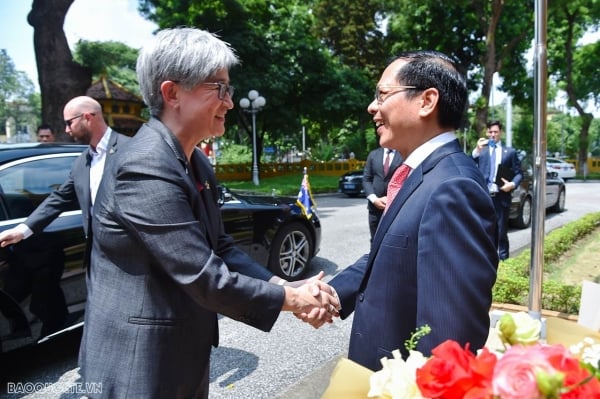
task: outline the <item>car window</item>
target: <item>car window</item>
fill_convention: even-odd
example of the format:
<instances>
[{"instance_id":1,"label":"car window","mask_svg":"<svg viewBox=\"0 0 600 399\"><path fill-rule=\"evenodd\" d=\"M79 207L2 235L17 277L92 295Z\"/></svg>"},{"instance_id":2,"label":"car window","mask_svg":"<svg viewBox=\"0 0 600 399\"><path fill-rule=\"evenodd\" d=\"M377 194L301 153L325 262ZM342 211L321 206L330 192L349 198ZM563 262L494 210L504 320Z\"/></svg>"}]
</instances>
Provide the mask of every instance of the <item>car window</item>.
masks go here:
<instances>
[{"instance_id":1,"label":"car window","mask_svg":"<svg viewBox=\"0 0 600 399\"><path fill-rule=\"evenodd\" d=\"M0 214L1 220L26 217L55 189L59 187L68 177L73 162L78 154L73 155L38 158L9 165L0 171L0 180L2 187L3 210Z\"/></svg>"}]
</instances>

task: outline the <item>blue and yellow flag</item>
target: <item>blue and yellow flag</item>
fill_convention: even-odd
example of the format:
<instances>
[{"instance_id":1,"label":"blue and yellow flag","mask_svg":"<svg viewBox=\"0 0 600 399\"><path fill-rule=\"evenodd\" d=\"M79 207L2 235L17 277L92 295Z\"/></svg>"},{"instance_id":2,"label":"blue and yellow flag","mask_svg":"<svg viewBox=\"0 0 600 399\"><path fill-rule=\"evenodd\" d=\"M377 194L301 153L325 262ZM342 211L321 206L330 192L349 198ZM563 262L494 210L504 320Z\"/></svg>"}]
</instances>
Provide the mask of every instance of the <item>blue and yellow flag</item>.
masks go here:
<instances>
[{"instance_id":1,"label":"blue and yellow flag","mask_svg":"<svg viewBox=\"0 0 600 399\"><path fill-rule=\"evenodd\" d=\"M309 220L312 216L312 208L317 206L313 198L311 191L307 172L307 168L305 166L304 170L304 174L299 193L297 198L296 203L301 209L304 216Z\"/></svg>"}]
</instances>

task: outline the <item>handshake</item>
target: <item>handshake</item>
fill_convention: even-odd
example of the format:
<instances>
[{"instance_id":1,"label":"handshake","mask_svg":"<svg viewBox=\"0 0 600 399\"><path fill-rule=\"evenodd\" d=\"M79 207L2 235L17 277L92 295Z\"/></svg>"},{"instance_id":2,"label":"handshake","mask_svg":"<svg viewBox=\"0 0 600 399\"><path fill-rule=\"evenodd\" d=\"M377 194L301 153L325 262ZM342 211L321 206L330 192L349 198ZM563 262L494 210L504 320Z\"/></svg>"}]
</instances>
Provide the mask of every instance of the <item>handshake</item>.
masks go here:
<instances>
[{"instance_id":1,"label":"handshake","mask_svg":"<svg viewBox=\"0 0 600 399\"><path fill-rule=\"evenodd\" d=\"M338 296L334 289L322 280L324 273L321 271L318 275L309 279L293 282L286 282L284 286L285 292L285 298L282 310L293 312L296 317L311 325L315 328L319 328L326 323L332 323L334 317L339 317L339 312L341 308Z\"/></svg>"}]
</instances>

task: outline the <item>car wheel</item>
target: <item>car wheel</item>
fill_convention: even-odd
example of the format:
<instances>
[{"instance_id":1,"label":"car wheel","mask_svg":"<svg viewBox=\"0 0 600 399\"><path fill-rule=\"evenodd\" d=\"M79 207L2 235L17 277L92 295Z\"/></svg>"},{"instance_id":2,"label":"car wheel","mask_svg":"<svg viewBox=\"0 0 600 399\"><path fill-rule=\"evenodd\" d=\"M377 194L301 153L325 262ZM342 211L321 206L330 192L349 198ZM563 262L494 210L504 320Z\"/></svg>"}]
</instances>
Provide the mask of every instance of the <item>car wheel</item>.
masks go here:
<instances>
[{"instance_id":1,"label":"car wheel","mask_svg":"<svg viewBox=\"0 0 600 399\"><path fill-rule=\"evenodd\" d=\"M562 188L559 193L556 203L549 210L556 213L560 213L564 211L565 207L565 203L566 195L565 190L566 189Z\"/></svg>"},{"instance_id":2,"label":"car wheel","mask_svg":"<svg viewBox=\"0 0 600 399\"><path fill-rule=\"evenodd\" d=\"M520 206L517 218L515 218L513 222L514 226L521 229L528 228L531 223L531 216L532 202L531 197L525 196L522 201Z\"/></svg>"},{"instance_id":3,"label":"car wheel","mask_svg":"<svg viewBox=\"0 0 600 399\"><path fill-rule=\"evenodd\" d=\"M307 228L299 223L293 223L282 227L273 240L269 260L269 267L272 272L280 277L290 281L294 281L300 279L307 269L313 250L313 245L312 240Z\"/></svg>"}]
</instances>

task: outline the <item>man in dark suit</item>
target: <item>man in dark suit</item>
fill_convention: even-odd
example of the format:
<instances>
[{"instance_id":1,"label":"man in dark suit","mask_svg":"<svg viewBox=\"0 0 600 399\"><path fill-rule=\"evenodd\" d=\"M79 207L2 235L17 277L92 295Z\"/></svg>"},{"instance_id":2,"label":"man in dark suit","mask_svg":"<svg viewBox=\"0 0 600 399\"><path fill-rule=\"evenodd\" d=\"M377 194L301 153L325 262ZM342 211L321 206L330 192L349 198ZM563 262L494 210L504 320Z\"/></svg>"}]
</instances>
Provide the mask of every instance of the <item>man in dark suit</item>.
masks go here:
<instances>
[{"instance_id":1,"label":"man in dark suit","mask_svg":"<svg viewBox=\"0 0 600 399\"><path fill-rule=\"evenodd\" d=\"M372 241L386 205L387 187L389 180L402 161L401 155L393 149L380 147L371 151L367 158L363 173L363 189L367 198L368 218L371 240Z\"/></svg>"},{"instance_id":2,"label":"man in dark suit","mask_svg":"<svg viewBox=\"0 0 600 399\"><path fill-rule=\"evenodd\" d=\"M466 80L449 57L434 51L418 51L400 54L384 71L377 85L375 98L368 107L381 138L381 146L397 149L405 160L389 182L387 207L373 241L370 252L329 281L340 297L342 319L354 313L348 358L373 370L381 369L381 357L392 357L392 350L400 349L404 357L408 356L404 344L419 327L429 325L432 332L419 340L417 349L428 356L433 348L449 338L462 345L469 343L472 352L484 346L489 332L489 313L498 260L495 243L496 225L494 209L484 181L473 160L464 153L454 132L460 125L467 102ZM319 324L318 319L309 314L302 316L316 328ZM403 186L402 178L408 174Z\"/></svg>"},{"instance_id":3,"label":"man in dark suit","mask_svg":"<svg viewBox=\"0 0 600 399\"><path fill-rule=\"evenodd\" d=\"M85 382L101 384L104 398L208 398L210 351L218 342L217 313L266 331L271 329L281 311L304 312L314 310L322 316L334 313L340 302L323 290L331 291L326 284L316 281L297 288L268 282L271 273L234 245L232 237L226 235L217 202L218 186L210 161L197 146L200 141L224 134L226 113L234 107L228 69L239 62L229 45L207 32L191 28L163 29L139 52L137 71L141 92L152 116L132 139L127 151L118 154L102 182L94 207L93 246L88 282L89 290L80 356L82 375Z\"/></svg>"},{"instance_id":4,"label":"man in dark suit","mask_svg":"<svg viewBox=\"0 0 600 399\"><path fill-rule=\"evenodd\" d=\"M129 137L112 130L106 123L103 117L101 105L91 97L81 96L72 99L66 104L63 111L66 132L78 142L90 145L88 151L84 151L73 163L68 179L39 205L24 222L0 234L0 246L4 247L40 233L63 212L81 208L82 223L86 239L86 255L83 262L89 262L90 240L90 214L96 192L106 164L117 151L128 141ZM29 273L24 270L16 271L21 278L21 284L15 284L14 287L40 287L31 289L32 312L35 307L44 310L35 314L43 321L42 336L47 335L61 328L67 319L66 303L60 284L64 267L62 259L64 254L55 254L56 245L38 244L42 238L33 237L36 243L23 243L16 247L14 253L22 259L16 262L31 270ZM23 297L24 292L14 292L15 298ZM50 256L48 251L51 246L54 250ZM41 262L48 263L46 268Z\"/></svg>"},{"instance_id":5,"label":"man in dark suit","mask_svg":"<svg viewBox=\"0 0 600 399\"><path fill-rule=\"evenodd\" d=\"M509 256L508 223L513 190L518 187L522 179L520 160L515 149L502 145L501 141L502 131L502 125L500 121L489 121L487 125L487 138L480 138L472 154L487 183L489 194L492 198L496 214L498 229L498 251L500 260L506 260Z\"/></svg>"}]
</instances>

